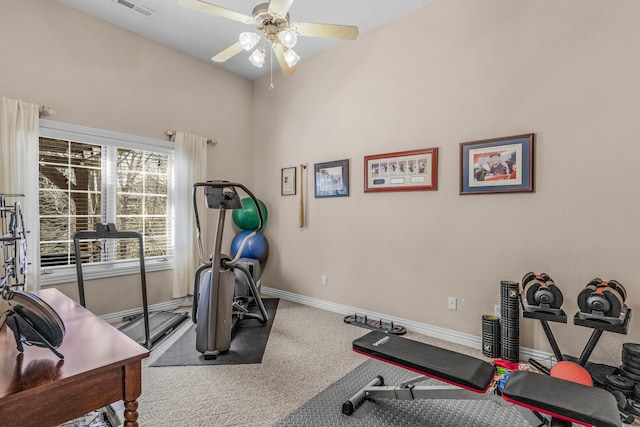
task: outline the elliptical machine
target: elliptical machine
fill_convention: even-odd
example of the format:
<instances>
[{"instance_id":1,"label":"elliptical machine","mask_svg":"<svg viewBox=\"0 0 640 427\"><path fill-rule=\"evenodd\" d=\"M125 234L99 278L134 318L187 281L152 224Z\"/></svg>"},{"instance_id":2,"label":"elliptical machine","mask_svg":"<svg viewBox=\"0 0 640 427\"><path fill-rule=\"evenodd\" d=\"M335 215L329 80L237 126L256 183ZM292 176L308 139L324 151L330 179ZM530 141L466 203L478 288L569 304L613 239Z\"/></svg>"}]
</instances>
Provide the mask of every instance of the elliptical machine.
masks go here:
<instances>
[{"instance_id":1,"label":"elliptical machine","mask_svg":"<svg viewBox=\"0 0 640 427\"><path fill-rule=\"evenodd\" d=\"M257 319L263 324L267 323L268 315L259 294L256 281L260 274L258 265L247 265L239 261L246 243L263 227L264 221L257 199L244 185L227 181L216 180L193 184L192 194L196 226L199 257L201 264L196 271L193 298L192 320L196 325L196 349L201 352L206 360L215 359L222 353L229 350L233 332L240 321L245 318ZM242 190L255 202L259 219L259 225L244 238L237 252L236 256L232 259L221 253L222 241L226 210L243 208L236 187ZM213 252L208 262L204 257L197 203L198 188L203 188L206 205L210 209L219 209ZM247 279L242 283L246 286L236 286L236 272ZM248 288L250 295L236 295L235 288ZM258 313L251 312L248 307L254 304L258 307ZM200 278L204 270L206 272L201 283Z\"/></svg>"}]
</instances>

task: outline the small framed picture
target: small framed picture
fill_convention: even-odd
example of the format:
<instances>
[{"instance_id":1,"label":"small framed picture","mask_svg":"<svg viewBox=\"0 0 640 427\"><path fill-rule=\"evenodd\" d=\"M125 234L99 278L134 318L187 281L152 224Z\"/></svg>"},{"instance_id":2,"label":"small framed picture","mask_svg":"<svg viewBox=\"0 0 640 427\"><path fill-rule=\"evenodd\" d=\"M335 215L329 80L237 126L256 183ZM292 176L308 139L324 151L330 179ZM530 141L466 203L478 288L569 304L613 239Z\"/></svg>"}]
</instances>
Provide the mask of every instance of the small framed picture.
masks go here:
<instances>
[{"instance_id":1,"label":"small framed picture","mask_svg":"<svg viewBox=\"0 0 640 427\"><path fill-rule=\"evenodd\" d=\"M285 196L288 195L296 195L296 167L290 167L288 168L283 168L281 171L281 195Z\"/></svg>"},{"instance_id":2,"label":"small framed picture","mask_svg":"<svg viewBox=\"0 0 640 427\"><path fill-rule=\"evenodd\" d=\"M314 164L315 198L340 197L344 197L349 196L349 159Z\"/></svg>"},{"instance_id":3,"label":"small framed picture","mask_svg":"<svg viewBox=\"0 0 640 427\"><path fill-rule=\"evenodd\" d=\"M365 178L364 176L365 192L412 191L423 190L437 190L437 148L424 149L384 154L365 156L364 161Z\"/></svg>"},{"instance_id":4,"label":"small framed picture","mask_svg":"<svg viewBox=\"0 0 640 427\"><path fill-rule=\"evenodd\" d=\"M477 194L525 192L534 192L534 133L460 143L460 195Z\"/></svg>"}]
</instances>

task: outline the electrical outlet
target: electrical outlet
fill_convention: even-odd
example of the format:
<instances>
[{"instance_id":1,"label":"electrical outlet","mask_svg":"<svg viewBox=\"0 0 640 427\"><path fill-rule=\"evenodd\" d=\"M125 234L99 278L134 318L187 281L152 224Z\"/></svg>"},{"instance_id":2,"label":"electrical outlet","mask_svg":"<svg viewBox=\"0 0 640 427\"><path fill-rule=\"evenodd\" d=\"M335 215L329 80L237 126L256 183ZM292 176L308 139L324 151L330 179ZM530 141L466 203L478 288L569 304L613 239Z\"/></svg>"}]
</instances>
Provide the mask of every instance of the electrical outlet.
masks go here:
<instances>
[{"instance_id":1,"label":"electrical outlet","mask_svg":"<svg viewBox=\"0 0 640 427\"><path fill-rule=\"evenodd\" d=\"M321 284L324 286L328 285L327 284L327 277L326 275L322 275L321 280Z\"/></svg>"},{"instance_id":2,"label":"electrical outlet","mask_svg":"<svg viewBox=\"0 0 640 427\"><path fill-rule=\"evenodd\" d=\"M494 315L498 317L501 317L501 306L499 305L494 305Z\"/></svg>"},{"instance_id":3,"label":"electrical outlet","mask_svg":"<svg viewBox=\"0 0 640 427\"><path fill-rule=\"evenodd\" d=\"M451 310L457 310L457 298L455 297L448 297L448 309Z\"/></svg>"}]
</instances>

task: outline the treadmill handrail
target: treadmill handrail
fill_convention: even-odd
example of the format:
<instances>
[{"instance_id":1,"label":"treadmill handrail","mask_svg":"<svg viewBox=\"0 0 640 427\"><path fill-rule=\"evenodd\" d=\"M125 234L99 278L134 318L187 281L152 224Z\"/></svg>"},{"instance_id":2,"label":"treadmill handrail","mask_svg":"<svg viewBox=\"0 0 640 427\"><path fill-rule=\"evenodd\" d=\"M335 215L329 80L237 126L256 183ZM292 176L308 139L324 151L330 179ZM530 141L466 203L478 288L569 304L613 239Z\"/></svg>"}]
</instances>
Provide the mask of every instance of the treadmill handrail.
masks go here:
<instances>
[{"instance_id":1,"label":"treadmill handrail","mask_svg":"<svg viewBox=\"0 0 640 427\"><path fill-rule=\"evenodd\" d=\"M90 231L78 231L74 236L74 240L75 238L82 239L117 239L141 239L142 237L140 233L133 231L112 231L106 232Z\"/></svg>"},{"instance_id":2,"label":"treadmill handrail","mask_svg":"<svg viewBox=\"0 0 640 427\"><path fill-rule=\"evenodd\" d=\"M117 231L114 224L96 224L96 231L85 230L76 232L74 236L74 244L76 268L80 302L81 305L86 308L86 306L82 268L82 262L79 241L81 239L91 239L95 240L102 239L120 240L125 239L138 239L140 270L145 334L145 347L151 350L151 345L147 294L146 281L146 273L144 259L144 252L143 239L141 234L135 231Z\"/></svg>"}]
</instances>

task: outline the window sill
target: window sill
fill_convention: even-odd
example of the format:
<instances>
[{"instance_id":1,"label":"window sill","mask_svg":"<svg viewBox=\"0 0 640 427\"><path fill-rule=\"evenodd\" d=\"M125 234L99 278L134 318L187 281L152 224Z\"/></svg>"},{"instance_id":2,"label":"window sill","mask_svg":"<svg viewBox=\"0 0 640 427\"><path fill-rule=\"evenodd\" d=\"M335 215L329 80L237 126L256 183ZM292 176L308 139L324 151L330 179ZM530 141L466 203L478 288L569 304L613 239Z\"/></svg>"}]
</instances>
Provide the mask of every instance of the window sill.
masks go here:
<instances>
[{"instance_id":1,"label":"window sill","mask_svg":"<svg viewBox=\"0 0 640 427\"><path fill-rule=\"evenodd\" d=\"M116 263L106 265L94 266L88 265L83 267L82 272L84 281L129 275L140 275L140 265L137 260L136 262ZM77 275L75 266L63 268L45 268L41 269L40 286L44 287L67 283L78 282ZM174 263L171 261L150 259L145 261L145 273L174 269ZM45 273L46 270L51 273Z\"/></svg>"}]
</instances>

